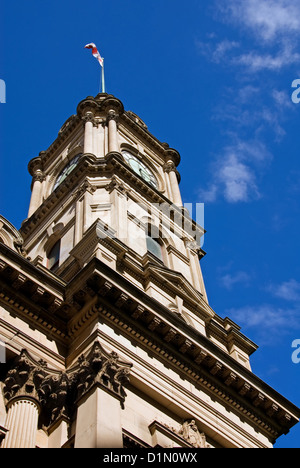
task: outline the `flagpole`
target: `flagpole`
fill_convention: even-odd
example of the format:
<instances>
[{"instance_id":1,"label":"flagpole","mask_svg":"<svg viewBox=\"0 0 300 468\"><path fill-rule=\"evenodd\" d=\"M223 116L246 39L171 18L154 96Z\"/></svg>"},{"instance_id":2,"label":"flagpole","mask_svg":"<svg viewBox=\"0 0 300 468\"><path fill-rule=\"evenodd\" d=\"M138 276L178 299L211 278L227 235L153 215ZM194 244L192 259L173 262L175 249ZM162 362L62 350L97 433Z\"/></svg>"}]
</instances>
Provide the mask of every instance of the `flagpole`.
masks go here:
<instances>
[{"instance_id":1,"label":"flagpole","mask_svg":"<svg viewBox=\"0 0 300 468\"><path fill-rule=\"evenodd\" d=\"M102 73L102 81L101 79L102 83L102 93L105 93L105 84L104 69L104 60L103 58Z\"/></svg>"}]
</instances>

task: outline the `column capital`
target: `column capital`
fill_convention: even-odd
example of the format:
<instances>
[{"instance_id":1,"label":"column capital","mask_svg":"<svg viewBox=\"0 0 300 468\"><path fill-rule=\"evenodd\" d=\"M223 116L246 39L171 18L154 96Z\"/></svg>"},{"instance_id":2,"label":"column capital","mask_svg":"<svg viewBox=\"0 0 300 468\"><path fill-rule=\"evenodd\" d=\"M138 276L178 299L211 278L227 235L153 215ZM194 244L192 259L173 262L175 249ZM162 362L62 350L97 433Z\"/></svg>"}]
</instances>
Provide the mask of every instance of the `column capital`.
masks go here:
<instances>
[{"instance_id":1,"label":"column capital","mask_svg":"<svg viewBox=\"0 0 300 468\"><path fill-rule=\"evenodd\" d=\"M77 114L80 118L84 120L86 115L90 113L94 116L100 107L94 98L95 97L89 96L88 97L79 103L77 107Z\"/></svg>"},{"instance_id":2,"label":"column capital","mask_svg":"<svg viewBox=\"0 0 300 468\"><path fill-rule=\"evenodd\" d=\"M169 161L167 162L163 165L163 169L165 173L169 173L173 171L176 172L176 166L174 162L173 161Z\"/></svg>"},{"instance_id":3,"label":"column capital","mask_svg":"<svg viewBox=\"0 0 300 468\"><path fill-rule=\"evenodd\" d=\"M124 387L129 381L130 370L132 365L128 363L121 362L117 353L113 352L109 354L102 348L99 342L95 342L90 352L87 356L82 355L78 358L79 366L73 375L76 381L77 395L77 401L84 397L93 387L97 386L102 388L111 393L119 399L122 405L125 401L126 393Z\"/></svg>"},{"instance_id":4,"label":"column capital","mask_svg":"<svg viewBox=\"0 0 300 468\"><path fill-rule=\"evenodd\" d=\"M28 170L30 174L30 175L34 177L36 173L42 173L42 160L40 156L39 156L32 159L31 160L28 164Z\"/></svg>"},{"instance_id":5,"label":"column capital","mask_svg":"<svg viewBox=\"0 0 300 468\"><path fill-rule=\"evenodd\" d=\"M107 124L112 120L116 122L117 124L119 119L119 114L114 110L109 110L108 114L107 115L106 120Z\"/></svg>"},{"instance_id":6,"label":"column capital","mask_svg":"<svg viewBox=\"0 0 300 468\"><path fill-rule=\"evenodd\" d=\"M3 392L8 406L12 400L28 398L35 400L39 405L40 401L38 391L38 387L40 383L45 377L47 374L45 361L35 362L30 356L26 350L22 350L20 354L15 361L13 367L8 372L4 384Z\"/></svg>"},{"instance_id":7,"label":"column capital","mask_svg":"<svg viewBox=\"0 0 300 468\"><path fill-rule=\"evenodd\" d=\"M178 151L165 145L165 152L164 156L166 164L167 163L172 162L174 163L176 167L179 165L181 159L180 155Z\"/></svg>"},{"instance_id":8,"label":"column capital","mask_svg":"<svg viewBox=\"0 0 300 468\"><path fill-rule=\"evenodd\" d=\"M86 123L88 122L92 122L94 125L94 113L90 111L88 111L82 116L82 120Z\"/></svg>"},{"instance_id":9,"label":"column capital","mask_svg":"<svg viewBox=\"0 0 300 468\"><path fill-rule=\"evenodd\" d=\"M42 162L42 158L39 156L35 158L34 158L29 162L28 166L28 170L30 174L33 178L33 182L37 181L42 182L45 180L45 176L43 172Z\"/></svg>"},{"instance_id":10,"label":"column capital","mask_svg":"<svg viewBox=\"0 0 300 468\"><path fill-rule=\"evenodd\" d=\"M45 174L41 171L38 170L34 173L33 178L33 182L37 181L39 182L43 182L46 178Z\"/></svg>"},{"instance_id":11,"label":"column capital","mask_svg":"<svg viewBox=\"0 0 300 468\"><path fill-rule=\"evenodd\" d=\"M172 161L167 161L163 166L163 168L164 172L170 174L168 173L174 172L176 176L178 183L179 183L181 179L180 174L176 167L176 164Z\"/></svg>"},{"instance_id":12,"label":"column capital","mask_svg":"<svg viewBox=\"0 0 300 468\"><path fill-rule=\"evenodd\" d=\"M109 94L101 104L101 109L107 112L108 114L110 111L114 111L117 115L122 115L124 112L124 107L121 101L115 97Z\"/></svg>"},{"instance_id":13,"label":"column capital","mask_svg":"<svg viewBox=\"0 0 300 468\"><path fill-rule=\"evenodd\" d=\"M49 368L44 360L35 361L26 350L22 350L5 378L3 391L7 407L17 400L33 399L41 410L45 427L49 426L62 417L68 419L73 410L74 401L78 401L86 395L93 388L97 386L115 396L123 406L126 395L124 387L129 381L130 370L132 365L121 361L117 353L113 352L109 354L102 348L99 342L95 342L89 353L79 357L77 363L70 369L63 371L59 371Z\"/></svg>"}]
</instances>

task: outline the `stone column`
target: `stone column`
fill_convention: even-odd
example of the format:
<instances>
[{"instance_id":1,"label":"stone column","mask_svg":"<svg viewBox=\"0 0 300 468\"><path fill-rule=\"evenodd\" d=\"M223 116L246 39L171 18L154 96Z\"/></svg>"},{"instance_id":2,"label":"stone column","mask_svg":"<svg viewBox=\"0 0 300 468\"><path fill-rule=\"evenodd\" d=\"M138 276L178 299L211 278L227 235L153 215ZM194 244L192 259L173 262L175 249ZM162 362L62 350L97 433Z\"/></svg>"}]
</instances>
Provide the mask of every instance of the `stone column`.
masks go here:
<instances>
[{"instance_id":1,"label":"stone column","mask_svg":"<svg viewBox=\"0 0 300 468\"><path fill-rule=\"evenodd\" d=\"M113 111L109 111L107 118L108 126L108 152L119 152L118 138L117 131L117 123L118 115Z\"/></svg>"},{"instance_id":2,"label":"stone column","mask_svg":"<svg viewBox=\"0 0 300 468\"><path fill-rule=\"evenodd\" d=\"M87 112L84 117L85 124L84 143L84 153L89 153L93 154L93 149L94 151L93 144L93 122L94 116L92 112Z\"/></svg>"},{"instance_id":3,"label":"stone column","mask_svg":"<svg viewBox=\"0 0 300 468\"><path fill-rule=\"evenodd\" d=\"M176 167L173 161L169 160L164 166L164 171L169 175L170 185L173 201L175 205L182 207L182 200L180 192L179 187L178 181L176 173Z\"/></svg>"},{"instance_id":4,"label":"stone column","mask_svg":"<svg viewBox=\"0 0 300 468\"><path fill-rule=\"evenodd\" d=\"M94 126L94 153L97 157L98 158L103 158L105 153L104 152L104 128L102 119L99 117L95 117Z\"/></svg>"},{"instance_id":5,"label":"stone column","mask_svg":"<svg viewBox=\"0 0 300 468\"><path fill-rule=\"evenodd\" d=\"M8 406L8 411L6 423L7 433L3 443L2 448L35 448L36 435L38 426L39 408L38 402L25 396L24 396L10 402Z\"/></svg>"},{"instance_id":6,"label":"stone column","mask_svg":"<svg viewBox=\"0 0 300 468\"><path fill-rule=\"evenodd\" d=\"M28 218L32 215L41 204L42 200L41 201L42 195L42 183L45 179L42 169L42 161L40 155L39 157L32 159L29 164L28 168L30 173L33 178L32 183L32 191L29 209L28 214Z\"/></svg>"}]
</instances>

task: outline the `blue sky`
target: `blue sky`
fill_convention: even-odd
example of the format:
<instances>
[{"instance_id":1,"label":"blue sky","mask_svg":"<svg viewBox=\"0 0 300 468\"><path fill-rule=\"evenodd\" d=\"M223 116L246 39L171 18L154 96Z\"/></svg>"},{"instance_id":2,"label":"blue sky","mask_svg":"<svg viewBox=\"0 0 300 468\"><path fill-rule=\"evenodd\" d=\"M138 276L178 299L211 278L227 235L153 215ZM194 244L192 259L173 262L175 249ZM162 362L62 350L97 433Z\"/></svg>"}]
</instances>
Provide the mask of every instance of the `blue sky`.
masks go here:
<instances>
[{"instance_id":1,"label":"blue sky","mask_svg":"<svg viewBox=\"0 0 300 468\"><path fill-rule=\"evenodd\" d=\"M300 268L299 264L300 166L300 105L292 101L292 82L300 77L300 5L298 0L190 0L184 3L177 0L122 0L83 2L78 0L42 1L33 0L9 2L5 0L2 4L1 21L0 76L6 83L6 104L0 104L1 152L1 174L0 212L18 228L26 217L30 196L30 177L27 171L28 161L51 144L65 120L76 111L77 103L89 95L96 95L99 90L100 66L83 45L94 41L105 59L106 90L122 100L126 109L137 113L155 136L181 152L181 191L185 203L205 203L205 249L207 256L201 261L210 304L219 316L228 316L240 325L243 333L260 346L252 358L253 372L299 407L300 364L292 363L292 342L300 337ZM300 424L286 436L280 438L275 447L300 447Z\"/></svg>"}]
</instances>

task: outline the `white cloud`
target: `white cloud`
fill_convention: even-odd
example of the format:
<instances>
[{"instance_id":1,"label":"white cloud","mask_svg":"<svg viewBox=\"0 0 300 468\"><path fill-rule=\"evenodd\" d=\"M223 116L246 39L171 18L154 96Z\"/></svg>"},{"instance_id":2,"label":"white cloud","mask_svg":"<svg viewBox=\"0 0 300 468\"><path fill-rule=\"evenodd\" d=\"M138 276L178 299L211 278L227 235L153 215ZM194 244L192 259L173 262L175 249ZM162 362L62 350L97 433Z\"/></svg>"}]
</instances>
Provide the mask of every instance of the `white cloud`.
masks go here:
<instances>
[{"instance_id":1,"label":"white cloud","mask_svg":"<svg viewBox=\"0 0 300 468\"><path fill-rule=\"evenodd\" d=\"M262 304L255 306L246 306L239 308L233 308L226 310L226 314L234 320L239 325L248 329L255 329L256 334L260 335L260 340L263 340L265 344L269 343L272 344L284 335L300 329L299 314L299 307L289 308L277 307L271 304Z\"/></svg>"},{"instance_id":2,"label":"white cloud","mask_svg":"<svg viewBox=\"0 0 300 468\"><path fill-rule=\"evenodd\" d=\"M300 282L299 282L294 279L290 279L289 281L282 282L281 284L277 285L270 285L267 289L275 296L284 300L294 302L299 302L300 304Z\"/></svg>"},{"instance_id":3,"label":"white cloud","mask_svg":"<svg viewBox=\"0 0 300 468\"><path fill-rule=\"evenodd\" d=\"M211 202L215 202L217 198L219 190L218 185L214 183L207 189L203 189L200 191L202 199L205 200L206 203Z\"/></svg>"},{"instance_id":4,"label":"white cloud","mask_svg":"<svg viewBox=\"0 0 300 468\"><path fill-rule=\"evenodd\" d=\"M274 102L276 106L280 109L287 108L290 110L294 108L294 106L292 102L290 94L285 90L278 90L274 89L271 94Z\"/></svg>"},{"instance_id":5,"label":"white cloud","mask_svg":"<svg viewBox=\"0 0 300 468\"><path fill-rule=\"evenodd\" d=\"M294 51L292 46L287 46L274 55L255 51L255 52L252 51L246 54L240 55L235 57L231 62L246 67L248 71L255 73L264 70L275 71L279 71L283 68L290 65L294 64L299 63L300 58L300 54Z\"/></svg>"},{"instance_id":6,"label":"white cloud","mask_svg":"<svg viewBox=\"0 0 300 468\"><path fill-rule=\"evenodd\" d=\"M297 51L300 35L300 0L215 0L216 11L222 15L222 20L238 27L244 36L247 31L252 39L251 45L248 40L246 44L239 36L238 40L226 39L217 41L215 34L210 36L208 43L197 41L198 50L210 60L216 63L221 63L242 67L244 72L255 73L262 71L280 71L285 67L299 63L300 55Z\"/></svg>"},{"instance_id":7,"label":"white cloud","mask_svg":"<svg viewBox=\"0 0 300 468\"><path fill-rule=\"evenodd\" d=\"M230 203L247 202L260 198L260 192L258 186L255 168L259 166L260 172L263 166L272 159L272 156L261 142L257 141L242 141L233 137L235 141L230 145L225 147L221 154L216 157L212 167L212 182L209 188L201 190L200 194L204 202L211 202L216 201L218 195L222 194L226 201Z\"/></svg>"},{"instance_id":8,"label":"white cloud","mask_svg":"<svg viewBox=\"0 0 300 468\"><path fill-rule=\"evenodd\" d=\"M296 330L300 330L300 282L294 279L290 279L279 284L271 284L266 288L276 299L276 303L272 304L264 304L256 306L250 305L238 308L233 308L226 310L226 314L231 317L241 326L245 326L249 329L253 329L260 334L265 343L274 339L278 340L279 337L292 332ZM278 304L278 299L284 300L289 305L286 307Z\"/></svg>"},{"instance_id":9,"label":"white cloud","mask_svg":"<svg viewBox=\"0 0 300 468\"><path fill-rule=\"evenodd\" d=\"M224 188L223 192L226 200L232 203L243 201L249 201L254 194L256 199L259 194L256 184L254 172L250 168L250 167L239 161L236 154L233 153L227 156L219 170L217 177L220 183Z\"/></svg>"},{"instance_id":10,"label":"white cloud","mask_svg":"<svg viewBox=\"0 0 300 468\"><path fill-rule=\"evenodd\" d=\"M213 42L208 42L196 41L196 46L199 52L213 62L218 63L222 62L227 56L229 52L235 49L239 48L240 44L236 41L232 41L225 39L215 44L211 43ZM211 39L215 39L212 36Z\"/></svg>"},{"instance_id":11,"label":"white cloud","mask_svg":"<svg viewBox=\"0 0 300 468\"><path fill-rule=\"evenodd\" d=\"M283 37L299 35L300 31L300 5L298 0L226 0L222 8L224 12L226 10L234 21L254 32L255 36L267 42L272 41L280 41Z\"/></svg>"},{"instance_id":12,"label":"white cloud","mask_svg":"<svg viewBox=\"0 0 300 468\"><path fill-rule=\"evenodd\" d=\"M226 289L231 290L236 284L241 283L247 286L250 280L250 276L248 273L241 271L238 272L234 274L227 273L226 275L225 275L220 279L222 284Z\"/></svg>"}]
</instances>

